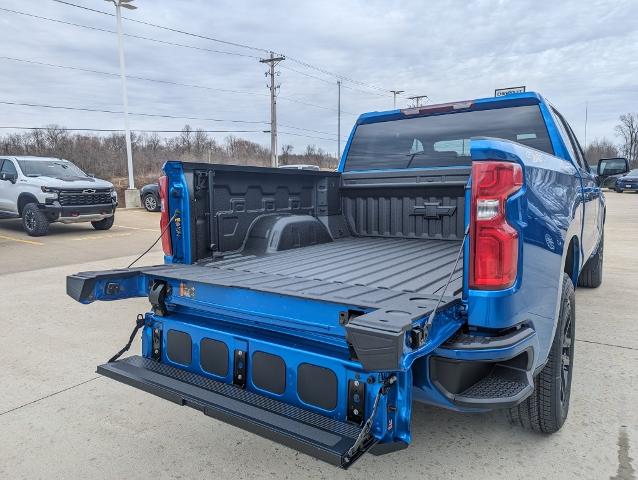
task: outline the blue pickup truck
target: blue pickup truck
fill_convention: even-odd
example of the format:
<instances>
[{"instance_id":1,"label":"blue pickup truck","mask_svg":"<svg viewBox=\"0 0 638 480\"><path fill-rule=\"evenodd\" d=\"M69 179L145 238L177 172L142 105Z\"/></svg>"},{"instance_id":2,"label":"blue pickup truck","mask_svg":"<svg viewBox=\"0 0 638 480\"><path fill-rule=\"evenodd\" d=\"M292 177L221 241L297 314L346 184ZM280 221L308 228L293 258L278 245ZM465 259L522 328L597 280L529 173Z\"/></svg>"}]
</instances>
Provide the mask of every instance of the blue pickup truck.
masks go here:
<instances>
[{"instance_id":1,"label":"blue pickup truck","mask_svg":"<svg viewBox=\"0 0 638 480\"><path fill-rule=\"evenodd\" d=\"M151 310L138 316L131 339L142 329L142 356L116 357L97 367L98 373L282 443L346 469L365 453L384 454L409 446L412 402L416 401L465 413L504 409L514 423L540 433L559 431L568 414L575 339L575 286L598 287L602 281L605 202L596 174L591 170L570 126L555 108L536 92L360 115L353 129L337 171L296 170L167 161L160 182L163 265L74 274L67 278L67 294L82 303L148 296Z\"/></svg>"}]
</instances>

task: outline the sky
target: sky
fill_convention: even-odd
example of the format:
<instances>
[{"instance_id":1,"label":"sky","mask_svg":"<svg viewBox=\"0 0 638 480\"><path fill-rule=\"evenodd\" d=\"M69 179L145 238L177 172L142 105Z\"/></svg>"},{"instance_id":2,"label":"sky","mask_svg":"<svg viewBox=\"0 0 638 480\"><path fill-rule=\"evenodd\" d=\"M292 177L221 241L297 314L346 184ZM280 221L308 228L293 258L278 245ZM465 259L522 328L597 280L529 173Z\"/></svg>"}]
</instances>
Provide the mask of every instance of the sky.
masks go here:
<instances>
[{"instance_id":1,"label":"sky","mask_svg":"<svg viewBox=\"0 0 638 480\"><path fill-rule=\"evenodd\" d=\"M337 152L337 79L341 77L341 149L358 113L393 109L392 89L406 91L396 99L399 109L409 105L408 95L427 95L430 102L437 103L493 96L495 88L525 85L528 91L539 91L563 113L583 144L603 138L618 142L613 130L621 113L638 112L638 0L585 1L406 1L366 0L306 2L297 0L241 1L204 1L133 0L138 10L123 12L124 17L193 33L188 35L125 20L123 26L127 74L131 128L143 130L179 130L186 124L207 130L253 130L233 134L269 146L270 104L265 65L258 61L272 50L287 57L277 68L279 145L290 144L300 153L309 143L330 152ZM121 112L122 101L115 18L50 0L0 0L0 71L3 75L0 102L30 103ZM53 123L72 128L122 129L123 114L26 107L0 103L0 126L38 127ZM116 11L112 3L96 0L67 0L71 3L110 13ZM11 12L7 9L94 28L90 29ZM250 47L246 48L201 38L197 34ZM210 133L221 142L229 133ZM163 115L194 118L166 118L139 114ZM69 70L40 63L75 67ZM92 70L112 74L106 75L76 69Z\"/></svg>"}]
</instances>

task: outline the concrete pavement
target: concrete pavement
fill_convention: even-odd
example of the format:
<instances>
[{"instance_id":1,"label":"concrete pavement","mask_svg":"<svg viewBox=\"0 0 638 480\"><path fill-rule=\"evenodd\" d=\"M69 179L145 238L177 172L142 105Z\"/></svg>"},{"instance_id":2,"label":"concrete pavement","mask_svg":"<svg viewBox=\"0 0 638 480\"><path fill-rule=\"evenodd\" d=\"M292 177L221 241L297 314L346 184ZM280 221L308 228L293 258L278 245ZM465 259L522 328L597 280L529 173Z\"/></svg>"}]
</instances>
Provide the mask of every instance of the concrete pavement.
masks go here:
<instances>
[{"instance_id":1,"label":"concrete pavement","mask_svg":"<svg viewBox=\"0 0 638 480\"><path fill-rule=\"evenodd\" d=\"M37 253L36 245L9 241L0 244L0 451L0 478L128 478L132 479L195 478L394 478L497 478L518 479L531 478L638 479L638 325L635 302L638 280L638 194L609 194L604 283L598 290L577 289L577 337L571 411L563 430L552 436L537 435L509 425L502 412L478 415L460 414L418 404L414 404L413 443L408 449L381 457L366 456L345 472L277 444L95 374L95 365L102 363L125 344L137 313L148 310L148 300L138 299L82 306L65 295L65 275L79 271L124 266L154 240L157 216L139 211L139 218L117 219L125 226L152 230L129 230L132 236L110 239L70 240L94 234L79 229L63 239L68 248L54 245L62 237L53 235L42 240L51 251ZM156 249L140 263L161 263L161 253ZM6 234L0 221L0 235Z\"/></svg>"}]
</instances>

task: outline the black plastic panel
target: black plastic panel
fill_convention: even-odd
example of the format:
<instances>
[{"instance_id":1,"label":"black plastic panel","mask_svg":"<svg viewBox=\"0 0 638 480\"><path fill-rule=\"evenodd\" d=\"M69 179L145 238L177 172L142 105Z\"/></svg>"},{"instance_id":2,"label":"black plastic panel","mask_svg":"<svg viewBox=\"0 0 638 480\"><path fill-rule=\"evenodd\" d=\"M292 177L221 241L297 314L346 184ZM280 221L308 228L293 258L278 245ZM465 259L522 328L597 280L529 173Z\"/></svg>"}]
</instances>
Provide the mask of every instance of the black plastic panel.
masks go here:
<instances>
[{"instance_id":1,"label":"black plastic panel","mask_svg":"<svg viewBox=\"0 0 638 480\"><path fill-rule=\"evenodd\" d=\"M465 185L469 179L470 170L466 166L448 170L388 172L347 173L343 174L343 185L341 190L343 213L352 232L360 236L371 236L457 240L462 238L464 231Z\"/></svg>"},{"instance_id":2,"label":"black plastic panel","mask_svg":"<svg viewBox=\"0 0 638 480\"><path fill-rule=\"evenodd\" d=\"M330 369L310 364L305 363L298 366L297 379L297 391L300 398L303 402L328 410L332 410L337 406L338 383L335 373Z\"/></svg>"},{"instance_id":3,"label":"black plastic panel","mask_svg":"<svg viewBox=\"0 0 638 480\"><path fill-rule=\"evenodd\" d=\"M169 359L174 362L185 365L190 365L192 360L192 343L190 335L184 332L173 330L169 330L167 333L166 343L167 347L166 349Z\"/></svg>"},{"instance_id":4,"label":"black plastic panel","mask_svg":"<svg viewBox=\"0 0 638 480\"><path fill-rule=\"evenodd\" d=\"M227 346L224 342L207 338L204 338L200 343L200 364L203 370L216 375L224 377L228 374L229 362L229 351Z\"/></svg>"},{"instance_id":5,"label":"black plastic panel","mask_svg":"<svg viewBox=\"0 0 638 480\"><path fill-rule=\"evenodd\" d=\"M332 242L332 239L325 225L316 218L310 215L272 215L259 218L252 227L245 246L244 251L256 255L305 247L318 244Z\"/></svg>"},{"instance_id":6,"label":"black plastic panel","mask_svg":"<svg viewBox=\"0 0 638 480\"><path fill-rule=\"evenodd\" d=\"M285 214L294 215L331 215L339 213L339 202L338 191L340 180L339 174L335 172L279 169L252 167L184 163L184 170L193 173L193 195L198 201L192 203L194 218L190 218L196 240L195 259L242 251L250 230L257 219L264 216ZM207 227L207 242L203 241L202 227Z\"/></svg>"},{"instance_id":7,"label":"black plastic panel","mask_svg":"<svg viewBox=\"0 0 638 480\"><path fill-rule=\"evenodd\" d=\"M252 356L252 379L254 384L261 389L277 394L281 394L285 391L286 383L286 368L284 360L281 357L264 352L255 352Z\"/></svg>"}]
</instances>

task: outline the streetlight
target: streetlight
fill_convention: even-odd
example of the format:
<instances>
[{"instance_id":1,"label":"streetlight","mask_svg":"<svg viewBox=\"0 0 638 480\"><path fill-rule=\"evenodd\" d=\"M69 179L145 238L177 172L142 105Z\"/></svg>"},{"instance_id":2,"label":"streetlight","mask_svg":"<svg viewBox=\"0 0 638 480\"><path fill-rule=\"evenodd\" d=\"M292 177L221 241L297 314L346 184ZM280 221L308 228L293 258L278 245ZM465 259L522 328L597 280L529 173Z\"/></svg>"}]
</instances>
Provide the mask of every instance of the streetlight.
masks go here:
<instances>
[{"instance_id":1,"label":"streetlight","mask_svg":"<svg viewBox=\"0 0 638 480\"><path fill-rule=\"evenodd\" d=\"M404 93L404 91L402 90L390 90L391 93L393 93L393 97L394 109L396 109L396 98L398 94Z\"/></svg>"},{"instance_id":2,"label":"streetlight","mask_svg":"<svg viewBox=\"0 0 638 480\"><path fill-rule=\"evenodd\" d=\"M140 207L140 200L139 191L135 189L132 155L132 151L130 129L128 115L128 100L125 67L125 61L122 36L121 8L132 10L138 8L130 3L134 0L104 0L114 4L116 8L117 30L120 70L122 86L122 90L125 130L125 134L129 183L129 187L125 192L125 203L127 207Z\"/></svg>"}]
</instances>

